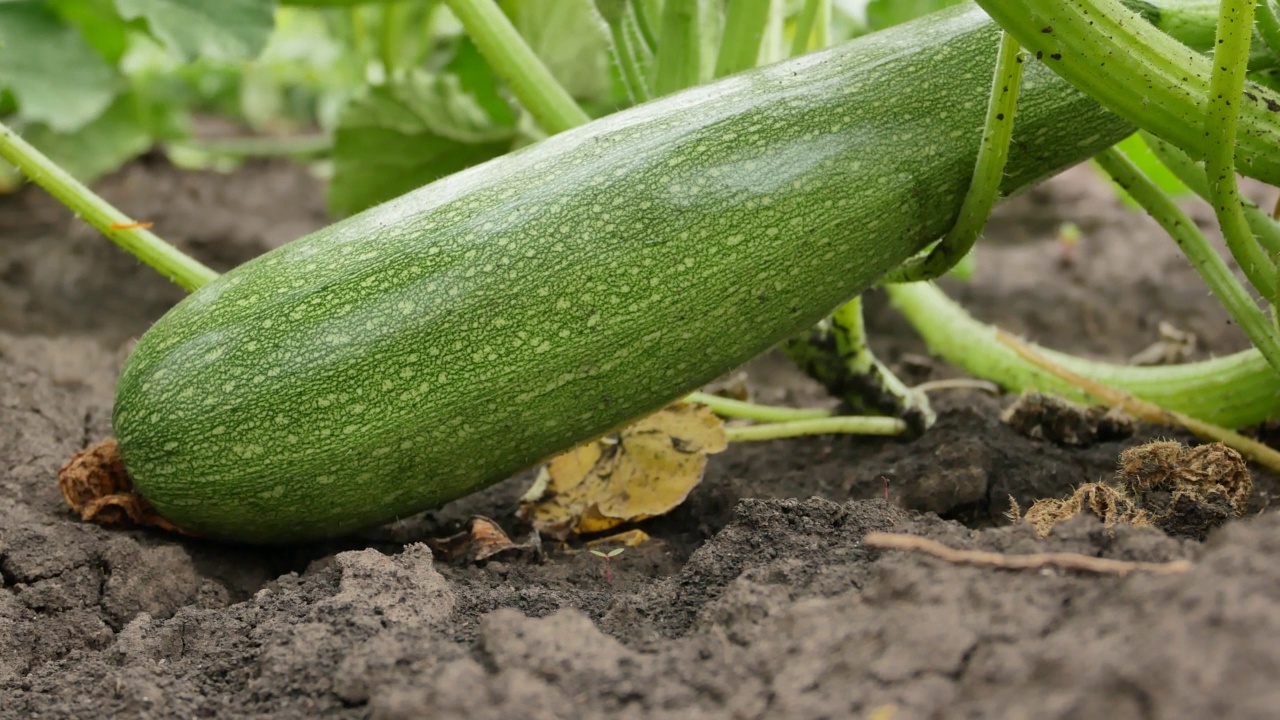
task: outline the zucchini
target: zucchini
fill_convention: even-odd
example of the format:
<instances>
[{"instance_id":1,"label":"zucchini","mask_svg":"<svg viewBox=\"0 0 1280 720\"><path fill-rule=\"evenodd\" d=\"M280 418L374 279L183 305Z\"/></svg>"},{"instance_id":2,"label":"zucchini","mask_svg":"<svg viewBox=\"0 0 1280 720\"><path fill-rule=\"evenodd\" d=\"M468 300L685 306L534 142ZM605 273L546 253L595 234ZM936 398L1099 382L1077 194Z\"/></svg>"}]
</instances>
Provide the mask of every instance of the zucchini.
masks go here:
<instances>
[{"instance_id":1,"label":"zucchini","mask_svg":"<svg viewBox=\"0 0 1280 720\"><path fill-rule=\"evenodd\" d=\"M218 278L174 307L142 337L121 372L113 418L122 457L139 493L172 523L209 538L258 543L315 540L385 523L479 490L570 446L651 412L811 325L952 226L975 162L1000 31L983 12L965 5L828 50L731 77L613 115L426 186L267 253ZM1133 130L1035 62L1027 71L1004 190L1025 187L1118 141Z\"/></svg>"}]
</instances>

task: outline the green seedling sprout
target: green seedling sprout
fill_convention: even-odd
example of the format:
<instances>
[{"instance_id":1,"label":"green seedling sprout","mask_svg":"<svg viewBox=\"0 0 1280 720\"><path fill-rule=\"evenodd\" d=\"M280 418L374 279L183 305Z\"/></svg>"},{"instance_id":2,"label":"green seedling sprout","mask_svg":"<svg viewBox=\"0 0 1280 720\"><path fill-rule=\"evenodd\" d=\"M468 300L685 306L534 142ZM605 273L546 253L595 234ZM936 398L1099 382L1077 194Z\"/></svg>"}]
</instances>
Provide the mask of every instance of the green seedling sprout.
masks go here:
<instances>
[{"instance_id":1,"label":"green seedling sprout","mask_svg":"<svg viewBox=\"0 0 1280 720\"><path fill-rule=\"evenodd\" d=\"M606 552L594 549L589 550L592 555L602 558L604 562L606 582L610 585L613 584L611 568L611 560L625 551L625 548L619 547Z\"/></svg>"},{"instance_id":2,"label":"green seedling sprout","mask_svg":"<svg viewBox=\"0 0 1280 720\"><path fill-rule=\"evenodd\" d=\"M1077 257L1078 247L1082 237L1081 231L1075 223L1069 221L1061 224L1059 228L1057 237L1060 251L1059 262L1064 266L1070 266L1074 264Z\"/></svg>"}]
</instances>

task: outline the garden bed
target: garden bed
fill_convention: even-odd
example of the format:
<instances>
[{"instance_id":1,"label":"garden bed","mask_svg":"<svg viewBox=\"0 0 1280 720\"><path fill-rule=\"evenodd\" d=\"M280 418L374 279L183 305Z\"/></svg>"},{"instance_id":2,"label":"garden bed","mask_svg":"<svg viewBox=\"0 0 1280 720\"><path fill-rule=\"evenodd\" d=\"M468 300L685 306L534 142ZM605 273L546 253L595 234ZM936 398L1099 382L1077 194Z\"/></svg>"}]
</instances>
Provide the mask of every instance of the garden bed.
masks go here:
<instances>
[{"instance_id":1,"label":"garden bed","mask_svg":"<svg viewBox=\"0 0 1280 720\"><path fill-rule=\"evenodd\" d=\"M1012 399L959 390L933 396L941 419L917 441L828 437L736 445L712 459L705 479L680 509L642 525L654 539L615 558L609 583L599 557L548 542L542 564L515 558L470 567L435 561L421 542L457 531L472 514L484 515L516 533L515 503L530 477L516 478L444 508L342 542L282 548L233 547L146 531L109 530L80 523L65 508L56 484L57 468L76 451L109 435L113 384L130 342L183 294L99 237L34 187L0 201L0 717L545 718L1137 718L1274 717L1280 661L1280 520L1267 511L1277 479L1255 469L1252 517L1232 523L1201 544L1160 533L1073 519L1045 540L1005 519L1011 497L1023 505L1111 475L1120 451L1156 437L1192 438L1145 425L1131 438L1070 448L1020 435L998 419ZM974 280L945 286L979 317L1057 349L1122 362L1158 340L1161 320L1197 336L1196 359L1247 346L1174 246L1152 222L1124 208L1090 169L1082 166L998 210L981 246ZM150 157L99 183L100 192L131 216L156 222L156 232L221 271L326 223L321 185L294 164L255 164L228 175L182 172ZM1184 574L1103 576L1053 570L1009 571L955 565L907 552L869 550L862 536L876 530L924 535L952 546L1008 552L1063 551L1131 561L1193 560ZM874 292L867 317L877 351L910 383L951 376ZM762 402L825 403L819 389L772 355L748 367L751 386ZM1056 235L1067 219L1081 226L1083 240L1069 252Z\"/></svg>"}]
</instances>

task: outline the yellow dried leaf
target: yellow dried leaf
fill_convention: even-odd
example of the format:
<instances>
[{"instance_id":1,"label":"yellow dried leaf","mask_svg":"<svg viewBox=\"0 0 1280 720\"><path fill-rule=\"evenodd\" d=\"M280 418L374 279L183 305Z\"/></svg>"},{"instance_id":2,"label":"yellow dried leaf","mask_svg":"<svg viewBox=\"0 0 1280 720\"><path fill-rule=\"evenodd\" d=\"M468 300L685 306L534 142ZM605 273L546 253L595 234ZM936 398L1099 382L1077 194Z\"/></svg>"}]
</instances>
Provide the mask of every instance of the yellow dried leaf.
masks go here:
<instances>
[{"instance_id":1,"label":"yellow dried leaf","mask_svg":"<svg viewBox=\"0 0 1280 720\"><path fill-rule=\"evenodd\" d=\"M533 487L521 501L520 514L542 532L562 540L572 533L593 533L607 530L626 522L643 520L667 512L680 504L703 476L709 454L721 452L728 446L722 422L704 405L678 403L641 420L618 433L611 434L555 457L542 469Z\"/></svg>"},{"instance_id":2,"label":"yellow dried leaf","mask_svg":"<svg viewBox=\"0 0 1280 720\"><path fill-rule=\"evenodd\" d=\"M591 540L584 544L589 548L604 545L621 545L627 547L638 547L652 539L646 532L638 528L634 528L616 534Z\"/></svg>"}]
</instances>

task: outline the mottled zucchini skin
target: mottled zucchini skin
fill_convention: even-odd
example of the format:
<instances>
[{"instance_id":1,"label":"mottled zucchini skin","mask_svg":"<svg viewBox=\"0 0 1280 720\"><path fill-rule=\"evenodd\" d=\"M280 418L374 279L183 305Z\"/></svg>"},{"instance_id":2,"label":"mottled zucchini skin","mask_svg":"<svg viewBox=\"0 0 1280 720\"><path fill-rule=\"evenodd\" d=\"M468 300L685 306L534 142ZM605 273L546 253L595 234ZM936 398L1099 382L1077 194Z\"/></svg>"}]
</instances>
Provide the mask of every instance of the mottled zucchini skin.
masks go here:
<instances>
[{"instance_id":1,"label":"mottled zucchini skin","mask_svg":"<svg viewBox=\"0 0 1280 720\"><path fill-rule=\"evenodd\" d=\"M574 444L654 410L802 330L948 229L955 218L975 160L999 32L980 10L960 8L822 52L734 77L610 116L409 193L261 256L221 277L177 305L143 336L121 374L113 419L121 451L139 492L173 523L209 538L258 543L314 540L392 521L479 490ZM1009 190L1025 186L1121 140L1131 128L1031 62L1007 174Z\"/></svg>"}]
</instances>

